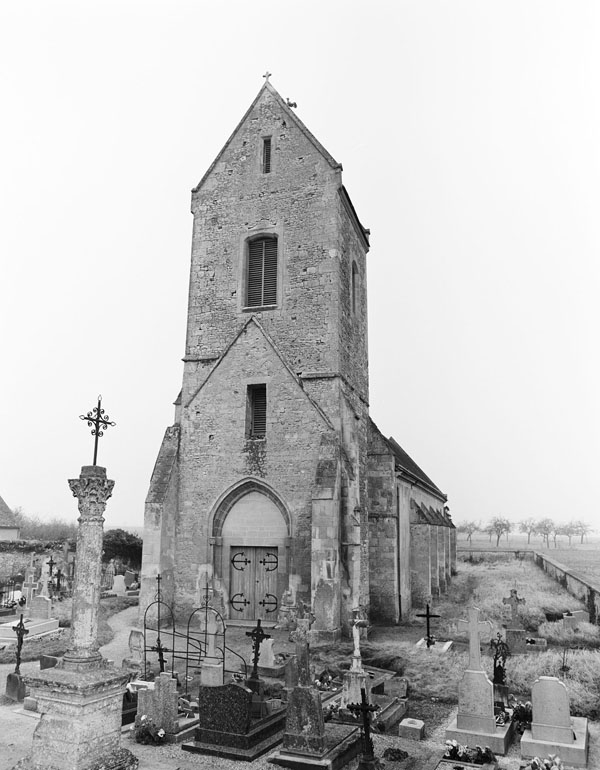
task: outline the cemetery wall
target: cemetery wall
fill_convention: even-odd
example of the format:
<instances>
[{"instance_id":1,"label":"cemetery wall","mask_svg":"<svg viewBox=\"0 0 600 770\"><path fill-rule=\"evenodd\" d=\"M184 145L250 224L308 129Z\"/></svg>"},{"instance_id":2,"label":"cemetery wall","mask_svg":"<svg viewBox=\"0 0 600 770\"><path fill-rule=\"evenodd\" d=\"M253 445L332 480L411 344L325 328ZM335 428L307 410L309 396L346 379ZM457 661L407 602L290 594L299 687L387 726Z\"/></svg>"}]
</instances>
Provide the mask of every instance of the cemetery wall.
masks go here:
<instances>
[{"instance_id":1,"label":"cemetery wall","mask_svg":"<svg viewBox=\"0 0 600 770\"><path fill-rule=\"evenodd\" d=\"M547 554L535 551L534 555L535 563L558 582L574 596L586 604L590 617L590 622L600 624L600 586L590 583L583 577L575 573L568 567L555 560Z\"/></svg>"}]
</instances>

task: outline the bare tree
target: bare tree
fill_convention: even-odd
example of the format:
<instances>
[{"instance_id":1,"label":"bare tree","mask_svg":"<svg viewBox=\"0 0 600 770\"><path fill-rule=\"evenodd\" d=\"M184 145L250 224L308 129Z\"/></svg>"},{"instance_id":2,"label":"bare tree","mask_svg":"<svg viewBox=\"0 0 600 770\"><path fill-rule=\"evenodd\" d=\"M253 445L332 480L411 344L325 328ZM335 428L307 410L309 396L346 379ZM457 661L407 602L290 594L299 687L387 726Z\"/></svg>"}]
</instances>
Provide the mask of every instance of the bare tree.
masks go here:
<instances>
[{"instance_id":1,"label":"bare tree","mask_svg":"<svg viewBox=\"0 0 600 770\"><path fill-rule=\"evenodd\" d=\"M536 530L536 522L534 518L530 517L519 522L519 531L523 533L527 534L528 538L527 543L529 546L530 542L531 536Z\"/></svg>"},{"instance_id":2,"label":"bare tree","mask_svg":"<svg viewBox=\"0 0 600 770\"><path fill-rule=\"evenodd\" d=\"M459 524L457 528L459 532L464 532L467 536L467 541L472 544L472 536L475 532L480 530L480 524L477 522L471 521L467 521Z\"/></svg>"},{"instance_id":3,"label":"bare tree","mask_svg":"<svg viewBox=\"0 0 600 770\"><path fill-rule=\"evenodd\" d=\"M572 540L573 536L577 534L577 527L575 522L571 521L558 527L558 534L564 536L568 537L569 543L570 548L572 544Z\"/></svg>"},{"instance_id":4,"label":"bare tree","mask_svg":"<svg viewBox=\"0 0 600 770\"><path fill-rule=\"evenodd\" d=\"M586 522L582 520L578 520L580 521L574 522L576 528L575 533L580 536L580 543L583 544L584 542L584 538L590 533L594 531L591 525Z\"/></svg>"},{"instance_id":5,"label":"bare tree","mask_svg":"<svg viewBox=\"0 0 600 770\"><path fill-rule=\"evenodd\" d=\"M506 518L500 517L494 517L490 523L491 533L496 535L496 547L498 547L501 536L506 532L510 532L511 528L511 524Z\"/></svg>"},{"instance_id":6,"label":"bare tree","mask_svg":"<svg viewBox=\"0 0 600 770\"><path fill-rule=\"evenodd\" d=\"M550 536L553 532L555 527L554 522L549 518L545 518L537 522L535 532L542 537L542 543L547 545L549 549L549 540Z\"/></svg>"}]
</instances>

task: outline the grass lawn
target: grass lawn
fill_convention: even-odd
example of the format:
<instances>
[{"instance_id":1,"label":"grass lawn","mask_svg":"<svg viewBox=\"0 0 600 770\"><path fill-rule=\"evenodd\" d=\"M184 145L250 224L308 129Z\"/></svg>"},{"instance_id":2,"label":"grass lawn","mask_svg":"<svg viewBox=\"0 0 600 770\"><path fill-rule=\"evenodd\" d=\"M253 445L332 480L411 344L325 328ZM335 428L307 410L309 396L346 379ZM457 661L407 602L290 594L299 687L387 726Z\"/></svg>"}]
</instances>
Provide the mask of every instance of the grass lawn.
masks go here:
<instances>
[{"instance_id":1,"label":"grass lawn","mask_svg":"<svg viewBox=\"0 0 600 770\"><path fill-rule=\"evenodd\" d=\"M431 622L433 633L441 640L453 639L456 643L452 651L445 654L415 649L415 640L424 634L424 620L416 617L417 609L397 628L371 628L368 641L361 645L364 663L394 670L409 679L411 714L457 702L458 684L468 663L468 639L466 633L458 631L457 620L466 617L466 607L472 603L480 609L480 618L492 622L494 635L503 631L510 618L510 607L502 603L502 597L508 597L512 587L527 601L519 609L523 623L531 634L548 638L548 652L517 655L508 659L506 670L509 689L519 700L529 700L534 680L540 676L561 676L570 694L572 714L597 719L600 715L600 677L598 673L600 661L600 628L585 623L577 632L562 629L562 622L550 622L546 619L584 606L529 560L518 560L511 556L493 554L473 563L458 561L458 571L447 594L435 602L432 611L442 617ZM317 675L325 668L341 670L348 667L352 651L351 644L345 643L310 650ZM493 672L493 660L489 649L484 644L483 665L491 680ZM560 671L564 665L569 671Z\"/></svg>"}]
</instances>

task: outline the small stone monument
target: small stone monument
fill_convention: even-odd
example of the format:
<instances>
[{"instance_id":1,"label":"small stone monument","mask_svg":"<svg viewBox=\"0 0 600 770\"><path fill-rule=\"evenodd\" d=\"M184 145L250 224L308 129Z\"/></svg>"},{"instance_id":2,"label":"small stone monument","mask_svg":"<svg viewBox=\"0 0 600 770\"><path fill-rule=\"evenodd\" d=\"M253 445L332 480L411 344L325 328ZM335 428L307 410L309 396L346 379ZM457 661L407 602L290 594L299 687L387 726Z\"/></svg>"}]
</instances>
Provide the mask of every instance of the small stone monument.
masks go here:
<instances>
[{"instance_id":1,"label":"small stone monument","mask_svg":"<svg viewBox=\"0 0 600 770\"><path fill-rule=\"evenodd\" d=\"M354 646L351 667L343 676L342 693L340 704L340 709L348 709L348 705L352 703L357 704L361 703L361 692L364 688L368 699L370 696L370 680L362 665L362 661L360 649L360 629L368 626L368 621L360 617L361 613L360 608L353 608L353 614L352 631Z\"/></svg>"},{"instance_id":2,"label":"small stone monument","mask_svg":"<svg viewBox=\"0 0 600 770\"><path fill-rule=\"evenodd\" d=\"M309 642L310 628L315 616L303 604L299 609L299 616L296 621L297 626L291 637L296 644L296 681L288 695L286 722L282 748L270 756L269 762L291 768L321 767L326 768L340 768L357 755L360 749L360 737L356 727L340 724L325 723L320 694L312 680L310 669Z\"/></svg>"},{"instance_id":3,"label":"small stone monument","mask_svg":"<svg viewBox=\"0 0 600 770\"><path fill-rule=\"evenodd\" d=\"M94 427L95 442L94 465L82 467L80 478L69 480L71 491L78 500L79 520L77 539L77 559L74 579L70 645L60 665L24 677L32 695L37 701L37 709L41 716L34 732L31 752L15 766L15 770L38 770L49 767L71 770L87 770L92 767L109 767L113 770L137 770L138 759L121 745L121 721L123 694L128 674L108 664L101 656L97 638L104 511L115 482L107 479L106 469L96 465L98 437L109 424L99 397L97 407L84 418Z\"/></svg>"},{"instance_id":4,"label":"small stone monument","mask_svg":"<svg viewBox=\"0 0 600 770\"><path fill-rule=\"evenodd\" d=\"M178 703L177 680L169 673L162 673L154 680L154 688L137 690L138 699L137 714L135 722L138 727L141 723L141 716L146 715L151 718L156 726L165 730L166 735L175 734L178 730Z\"/></svg>"},{"instance_id":5,"label":"small stone monument","mask_svg":"<svg viewBox=\"0 0 600 770\"><path fill-rule=\"evenodd\" d=\"M217 651L217 637L223 634L223 623L215 610L207 606L205 610L206 615L204 619L206 647L204 656L201 661L200 680L201 686L208 687L222 686L224 681L223 679L224 667L223 656Z\"/></svg>"},{"instance_id":6,"label":"small stone monument","mask_svg":"<svg viewBox=\"0 0 600 770\"><path fill-rule=\"evenodd\" d=\"M565 684L557 678L543 676L536 680L532 688L532 718L531 729L524 731L521 741L521 757L528 758L556 753L567 766L587 767L589 739L587 718L570 716L569 698Z\"/></svg>"},{"instance_id":7,"label":"small stone monument","mask_svg":"<svg viewBox=\"0 0 600 770\"><path fill-rule=\"evenodd\" d=\"M502 599L504 605L509 605L511 610L511 618L507 625L506 632L506 642L510 649L512 654L519 654L527 652L526 638L527 634L520 619L518 610L519 606L526 603L525 598L518 597L518 592L516 588L510 590L510 596Z\"/></svg>"},{"instance_id":8,"label":"small stone monument","mask_svg":"<svg viewBox=\"0 0 600 770\"><path fill-rule=\"evenodd\" d=\"M479 608L469 606L469 621L459 621L459 626L467 626L469 633L469 663L459 685L459 700L457 717L453 720L446 731L446 740L455 740L464 745L474 745L489 746L495 753L506 754L512 735L513 726L512 722L502 725L496 725L494 706L494 686L481 666L480 641L480 631L491 630L491 623L487 621L479 621Z\"/></svg>"}]
</instances>

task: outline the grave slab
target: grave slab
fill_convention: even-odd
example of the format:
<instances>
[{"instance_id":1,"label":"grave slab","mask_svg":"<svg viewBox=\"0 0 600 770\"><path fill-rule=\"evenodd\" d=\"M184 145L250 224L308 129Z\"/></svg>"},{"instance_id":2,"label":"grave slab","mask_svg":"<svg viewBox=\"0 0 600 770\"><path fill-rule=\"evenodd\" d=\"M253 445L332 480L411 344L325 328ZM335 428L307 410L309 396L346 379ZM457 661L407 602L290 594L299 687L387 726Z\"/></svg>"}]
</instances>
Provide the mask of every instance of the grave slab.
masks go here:
<instances>
[{"instance_id":1,"label":"grave slab","mask_svg":"<svg viewBox=\"0 0 600 770\"><path fill-rule=\"evenodd\" d=\"M42 619L26 618L23 623L29 632L27 639L41 636L56 631L59 627L59 622L55 619L44 620ZM4 623L0 625L0 643L7 642L16 642L16 636L13 627L14 623Z\"/></svg>"},{"instance_id":2,"label":"grave slab","mask_svg":"<svg viewBox=\"0 0 600 770\"><path fill-rule=\"evenodd\" d=\"M333 725L328 722L323 749L319 754L311 753L304 753L282 748L270 755L269 762L296 770L313 770L317 768L323 768L323 770L339 770L344 767L360 753L362 744L359 728L346 725Z\"/></svg>"},{"instance_id":3,"label":"grave slab","mask_svg":"<svg viewBox=\"0 0 600 770\"><path fill-rule=\"evenodd\" d=\"M424 649L434 653L440 654L448 652L453 646L453 641L451 640L444 642L438 641L433 645L427 648L427 641L424 637L417 642L415 646L419 649Z\"/></svg>"},{"instance_id":4,"label":"grave slab","mask_svg":"<svg viewBox=\"0 0 600 770\"><path fill-rule=\"evenodd\" d=\"M570 717L575 738L571 743L563 743L556 741L544 741L533 739L531 730L524 730L520 745L522 758L544 757L550 754L558 754L564 765L578 767L587 767L589 744L588 722L587 718Z\"/></svg>"}]
</instances>

